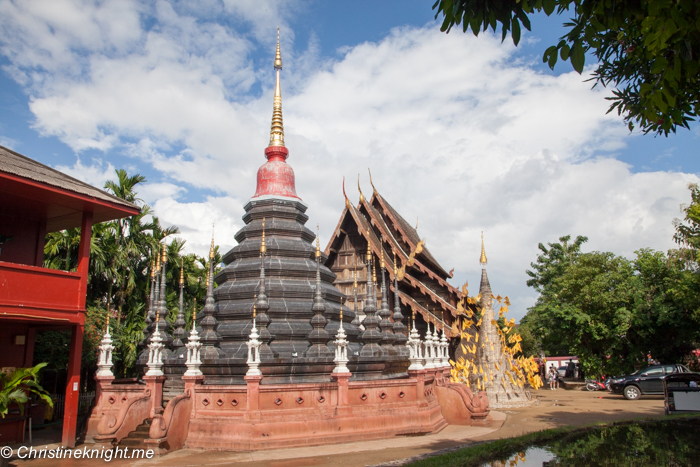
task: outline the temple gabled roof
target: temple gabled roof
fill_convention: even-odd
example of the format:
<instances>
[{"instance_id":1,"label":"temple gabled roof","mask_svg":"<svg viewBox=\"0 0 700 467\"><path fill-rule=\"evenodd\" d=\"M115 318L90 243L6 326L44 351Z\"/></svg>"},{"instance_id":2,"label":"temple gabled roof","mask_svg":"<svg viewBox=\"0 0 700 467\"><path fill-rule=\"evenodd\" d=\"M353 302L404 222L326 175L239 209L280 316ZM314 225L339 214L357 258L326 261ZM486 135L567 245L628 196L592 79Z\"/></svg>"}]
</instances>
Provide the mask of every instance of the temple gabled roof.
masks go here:
<instances>
[{"instance_id":1,"label":"temple gabled roof","mask_svg":"<svg viewBox=\"0 0 700 467\"><path fill-rule=\"evenodd\" d=\"M376 191L369 201L362 196L359 204L355 206L346 199L346 206L325 251L329 258L327 265L331 266L337 259L337 255L348 233L348 226L354 224L359 235L370 242L373 253L378 259L383 252L391 290L393 291L394 266L392 252L396 254L398 266L406 265L402 280L399 283L399 295L402 305L418 313L426 321L441 321L438 315L443 313L448 325L447 334L452 335L449 326L453 320L450 316L456 316L456 303L461 297L461 292L446 281L450 276L424 246L422 252L416 255L412 266L406 266L409 257L421 240L416 230Z\"/></svg>"}]
</instances>

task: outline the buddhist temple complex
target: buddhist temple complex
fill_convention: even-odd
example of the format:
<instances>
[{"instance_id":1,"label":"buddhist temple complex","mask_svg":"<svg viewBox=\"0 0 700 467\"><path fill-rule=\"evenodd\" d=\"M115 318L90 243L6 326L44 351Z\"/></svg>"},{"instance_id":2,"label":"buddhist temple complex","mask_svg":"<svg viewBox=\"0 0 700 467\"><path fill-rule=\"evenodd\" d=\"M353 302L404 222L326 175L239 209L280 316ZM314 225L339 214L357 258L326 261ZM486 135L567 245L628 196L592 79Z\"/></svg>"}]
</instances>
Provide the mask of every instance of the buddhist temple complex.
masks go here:
<instances>
[{"instance_id":1,"label":"buddhist temple complex","mask_svg":"<svg viewBox=\"0 0 700 467\"><path fill-rule=\"evenodd\" d=\"M485 391L475 392L465 385L450 382L450 359L460 334L455 324L462 293L446 282L451 275L434 258L419 235L376 190L368 201L361 192L357 206L347 199L339 223L323 252L317 234L306 226L308 208L297 189L284 138L281 82L282 58L278 39L274 63L276 76L269 144L264 151L266 161L257 172L257 188L242 212L245 225L234 237L239 244L223 255L224 267L215 274L213 240L205 304L196 312L195 326L186 330L182 303L173 327L166 323L165 276L169 264L164 254L152 278L152 299L139 357L140 382L115 381L111 371L111 337L106 332L101 349L97 402L88 421L86 440L113 446L149 446L163 454L183 447L230 450L249 450L309 445L438 432L449 424L489 424L489 404Z\"/></svg>"}]
</instances>

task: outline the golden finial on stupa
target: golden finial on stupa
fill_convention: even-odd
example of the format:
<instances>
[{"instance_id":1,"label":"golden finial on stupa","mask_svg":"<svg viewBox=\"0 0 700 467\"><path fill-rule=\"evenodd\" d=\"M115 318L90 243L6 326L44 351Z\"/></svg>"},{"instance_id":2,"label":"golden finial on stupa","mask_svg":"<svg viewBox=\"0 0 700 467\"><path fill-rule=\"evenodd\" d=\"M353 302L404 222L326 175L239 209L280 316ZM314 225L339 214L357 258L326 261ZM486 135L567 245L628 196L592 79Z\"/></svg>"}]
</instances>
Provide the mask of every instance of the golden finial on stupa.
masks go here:
<instances>
[{"instance_id":1,"label":"golden finial on stupa","mask_svg":"<svg viewBox=\"0 0 700 467\"><path fill-rule=\"evenodd\" d=\"M108 310L106 325L106 329L107 333L109 331L109 327L110 319L109 311Z\"/></svg>"},{"instance_id":2,"label":"golden finial on stupa","mask_svg":"<svg viewBox=\"0 0 700 467\"><path fill-rule=\"evenodd\" d=\"M256 317L256 309L257 295L254 296L253 311L253 319L257 318Z\"/></svg>"},{"instance_id":3,"label":"golden finial on stupa","mask_svg":"<svg viewBox=\"0 0 700 467\"><path fill-rule=\"evenodd\" d=\"M343 298L341 298L340 306L340 310L339 321L341 321L342 323L343 317Z\"/></svg>"},{"instance_id":4,"label":"golden finial on stupa","mask_svg":"<svg viewBox=\"0 0 700 467\"><path fill-rule=\"evenodd\" d=\"M160 248L160 244L159 244L157 254L156 252L155 264L156 262L155 270L155 274L153 275L157 275L160 271L161 267L161 262Z\"/></svg>"},{"instance_id":5,"label":"golden finial on stupa","mask_svg":"<svg viewBox=\"0 0 700 467\"><path fill-rule=\"evenodd\" d=\"M181 257L181 261L180 280L180 285L183 285L184 283L184 261Z\"/></svg>"},{"instance_id":6,"label":"golden finial on stupa","mask_svg":"<svg viewBox=\"0 0 700 467\"><path fill-rule=\"evenodd\" d=\"M212 231L212 237L209 256L212 260L215 256L214 251L214 234ZM213 228L214 230L214 225Z\"/></svg>"},{"instance_id":7,"label":"golden finial on stupa","mask_svg":"<svg viewBox=\"0 0 700 467\"><path fill-rule=\"evenodd\" d=\"M365 200L365 198L362 192L360 185L360 176L358 173L358 189L360 196L360 203L363 203Z\"/></svg>"},{"instance_id":8,"label":"golden finial on stupa","mask_svg":"<svg viewBox=\"0 0 700 467\"><path fill-rule=\"evenodd\" d=\"M206 284L206 288L208 289L210 278L210 270L207 271Z\"/></svg>"},{"instance_id":9,"label":"golden finial on stupa","mask_svg":"<svg viewBox=\"0 0 700 467\"><path fill-rule=\"evenodd\" d=\"M265 218L263 218L262 225L262 237L261 241L260 252L264 254L266 251L265 231Z\"/></svg>"},{"instance_id":10,"label":"golden finial on stupa","mask_svg":"<svg viewBox=\"0 0 700 467\"><path fill-rule=\"evenodd\" d=\"M285 147L284 140L284 135L282 111L282 103L280 77L280 71L282 68L282 62L280 50L279 31L279 27L278 29L277 47L274 64L274 68L276 71L276 82L273 105L273 113L271 126L269 147Z\"/></svg>"},{"instance_id":11,"label":"golden finial on stupa","mask_svg":"<svg viewBox=\"0 0 700 467\"><path fill-rule=\"evenodd\" d=\"M367 249L366 258L367 262L370 262L372 260L372 256L370 238L370 232L368 228L367 233Z\"/></svg>"},{"instance_id":12,"label":"golden finial on stupa","mask_svg":"<svg viewBox=\"0 0 700 467\"><path fill-rule=\"evenodd\" d=\"M369 175L370 181L370 183L373 189L373 194L376 196L378 193L374 185L373 186L373 182L370 169L368 168Z\"/></svg>"},{"instance_id":13,"label":"golden finial on stupa","mask_svg":"<svg viewBox=\"0 0 700 467\"><path fill-rule=\"evenodd\" d=\"M356 290L357 288L357 272L354 268L353 270L353 286Z\"/></svg>"},{"instance_id":14,"label":"golden finial on stupa","mask_svg":"<svg viewBox=\"0 0 700 467\"><path fill-rule=\"evenodd\" d=\"M487 264L487 258L485 252L483 236L483 230L481 233L481 250L480 263L483 267Z\"/></svg>"},{"instance_id":15,"label":"golden finial on stupa","mask_svg":"<svg viewBox=\"0 0 700 467\"><path fill-rule=\"evenodd\" d=\"M393 256L394 274L395 276L398 274L398 270L397 263L396 254L394 250L392 250Z\"/></svg>"},{"instance_id":16,"label":"golden finial on stupa","mask_svg":"<svg viewBox=\"0 0 700 467\"><path fill-rule=\"evenodd\" d=\"M193 323L193 329L194 329L196 321L196 298L194 298L193 309L193 319L192 317Z\"/></svg>"},{"instance_id":17,"label":"golden finial on stupa","mask_svg":"<svg viewBox=\"0 0 700 467\"><path fill-rule=\"evenodd\" d=\"M376 285L377 281L376 274L376 266L373 262L372 269L372 279L374 284Z\"/></svg>"},{"instance_id":18,"label":"golden finial on stupa","mask_svg":"<svg viewBox=\"0 0 700 467\"><path fill-rule=\"evenodd\" d=\"M321 256L320 248L319 229L319 224L317 224L317 229L316 248L315 258L320 258Z\"/></svg>"},{"instance_id":19,"label":"golden finial on stupa","mask_svg":"<svg viewBox=\"0 0 700 467\"><path fill-rule=\"evenodd\" d=\"M167 246L164 241L163 245L162 256L162 263L167 263Z\"/></svg>"}]
</instances>

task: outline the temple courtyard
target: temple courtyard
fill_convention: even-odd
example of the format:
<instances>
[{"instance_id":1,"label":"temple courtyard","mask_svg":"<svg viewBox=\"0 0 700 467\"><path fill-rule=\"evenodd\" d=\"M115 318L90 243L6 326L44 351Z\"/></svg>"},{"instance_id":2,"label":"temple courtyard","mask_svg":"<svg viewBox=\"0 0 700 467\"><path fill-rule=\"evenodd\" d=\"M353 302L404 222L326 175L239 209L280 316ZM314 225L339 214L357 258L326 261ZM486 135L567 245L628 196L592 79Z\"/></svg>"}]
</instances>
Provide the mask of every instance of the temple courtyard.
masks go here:
<instances>
[{"instance_id":1,"label":"temple courtyard","mask_svg":"<svg viewBox=\"0 0 700 467\"><path fill-rule=\"evenodd\" d=\"M277 467L318 466L335 466L402 465L403 461L413 457L483 441L513 437L540 430L566 426L581 426L604 422L645 418L664 418L663 396L646 396L636 401L627 401L621 396L606 393L559 389L555 391L544 389L534 393L540 403L536 406L513 409L506 409L490 412L494 419L488 427L450 425L438 433L422 436L399 437L323 446L244 452L207 451L183 449L159 458L138 461L114 459L108 465L188 466L241 464L250 467L272 466ZM9 465L23 466L92 466L101 461L68 459L38 459L30 461L16 460ZM36 432L34 446L38 449L47 445L36 443L43 439L41 432Z\"/></svg>"}]
</instances>

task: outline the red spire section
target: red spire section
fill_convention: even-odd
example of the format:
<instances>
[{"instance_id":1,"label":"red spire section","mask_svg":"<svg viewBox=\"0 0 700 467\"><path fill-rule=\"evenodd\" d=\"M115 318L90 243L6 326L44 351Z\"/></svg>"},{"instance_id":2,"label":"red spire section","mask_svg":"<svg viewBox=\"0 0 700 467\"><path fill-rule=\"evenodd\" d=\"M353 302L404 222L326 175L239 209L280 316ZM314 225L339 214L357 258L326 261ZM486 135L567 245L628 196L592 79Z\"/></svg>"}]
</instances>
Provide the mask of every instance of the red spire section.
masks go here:
<instances>
[{"instance_id":1,"label":"red spire section","mask_svg":"<svg viewBox=\"0 0 700 467\"><path fill-rule=\"evenodd\" d=\"M269 145L265 150L265 155L268 161L259 168L257 175L257 189L252 199L265 196L275 196L301 199L296 195L294 170L286 162L289 153L284 144L284 139L280 77L280 72L282 65L279 42L279 28L278 35L277 48L274 66L276 70L276 83L273 107L273 111Z\"/></svg>"}]
</instances>

